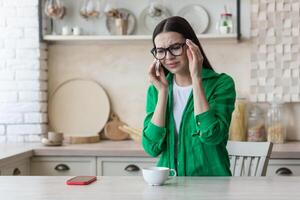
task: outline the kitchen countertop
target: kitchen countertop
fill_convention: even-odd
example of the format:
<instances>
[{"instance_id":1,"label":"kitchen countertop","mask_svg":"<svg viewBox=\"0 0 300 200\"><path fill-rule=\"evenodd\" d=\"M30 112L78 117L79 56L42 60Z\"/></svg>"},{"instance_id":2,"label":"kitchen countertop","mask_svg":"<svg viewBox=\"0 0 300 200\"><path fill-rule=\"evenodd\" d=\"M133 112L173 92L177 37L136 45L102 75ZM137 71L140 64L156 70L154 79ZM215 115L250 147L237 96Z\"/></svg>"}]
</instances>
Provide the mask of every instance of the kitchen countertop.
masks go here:
<instances>
[{"instance_id":1,"label":"kitchen countertop","mask_svg":"<svg viewBox=\"0 0 300 200\"><path fill-rule=\"evenodd\" d=\"M0 189L1 199L10 200L22 199L23 200L52 200L56 199L65 200L69 199L76 200L88 199L91 200L147 200L174 199L178 200L189 199L205 200L218 199L227 200L225 199L236 200L251 199L260 200L273 199L271 200L300 199L300 192L299 187L300 177L282 177L278 176L270 177L176 177L170 180L163 186L149 186L143 180L142 176L133 176L113 177L107 176L101 177L97 177L97 181L89 185L83 186L70 186L65 184L65 181L71 177L55 176L45 176L41 177L37 176L24 176L18 177L9 176L5 177L0 177Z\"/></svg>"},{"instance_id":2,"label":"kitchen countertop","mask_svg":"<svg viewBox=\"0 0 300 200\"><path fill-rule=\"evenodd\" d=\"M137 157L149 157L144 151L140 145L130 140L122 141L114 141L104 140L100 142L92 144L80 144L66 145L55 147L44 146L38 143L8 144L4 144L0 145L0 162L2 163L20 157L43 156L102 156ZM274 144L273 149L271 156L272 159L300 159L300 141L296 141L292 142L288 142L284 144Z\"/></svg>"}]
</instances>

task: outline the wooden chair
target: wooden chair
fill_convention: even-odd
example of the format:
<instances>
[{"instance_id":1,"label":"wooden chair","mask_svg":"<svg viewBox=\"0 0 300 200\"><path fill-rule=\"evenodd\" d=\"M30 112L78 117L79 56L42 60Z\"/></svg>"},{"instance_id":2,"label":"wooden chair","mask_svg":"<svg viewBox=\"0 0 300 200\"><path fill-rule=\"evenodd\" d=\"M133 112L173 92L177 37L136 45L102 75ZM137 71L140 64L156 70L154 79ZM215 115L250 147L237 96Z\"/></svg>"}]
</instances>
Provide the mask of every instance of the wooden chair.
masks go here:
<instances>
[{"instance_id":1,"label":"wooden chair","mask_svg":"<svg viewBox=\"0 0 300 200\"><path fill-rule=\"evenodd\" d=\"M273 145L269 142L246 142L232 141L228 141L227 145L227 149L229 154L230 162L230 168L233 176L265 176L266 174L268 164Z\"/></svg>"}]
</instances>

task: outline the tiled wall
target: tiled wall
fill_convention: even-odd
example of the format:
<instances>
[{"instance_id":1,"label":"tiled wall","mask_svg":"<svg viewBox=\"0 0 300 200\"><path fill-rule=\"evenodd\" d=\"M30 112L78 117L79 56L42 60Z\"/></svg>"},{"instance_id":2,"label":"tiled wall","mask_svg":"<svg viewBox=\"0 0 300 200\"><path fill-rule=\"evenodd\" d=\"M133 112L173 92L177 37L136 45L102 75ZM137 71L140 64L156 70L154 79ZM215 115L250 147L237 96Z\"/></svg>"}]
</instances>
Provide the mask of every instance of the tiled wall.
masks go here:
<instances>
[{"instance_id":1,"label":"tiled wall","mask_svg":"<svg viewBox=\"0 0 300 200\"><path fill-rule=\"evenodd\" d=\"M251 59L251 91L253 95L251 100L260 102L278 100L286 102L299 102L300 98L300 76L299 72L300 66L300 56L299 52L300 48L300 33L299 35L300 25L299 21L300 17L300 0L252 0L251 13L251 32L253 40Z\"/></svg>"},{"instance_id":2,"label":"tiled wall","mask_svg":"<svg viewBox=\"0 0 300 200\"><path fill-rule=\"evenodd\" d=\"M46 45L39 42L38 29L38 0L0 0L0 143L11 142L31 142L40 141L41 134L45 133L47 129L47 49Z\"/></svg>"}]
</instances>

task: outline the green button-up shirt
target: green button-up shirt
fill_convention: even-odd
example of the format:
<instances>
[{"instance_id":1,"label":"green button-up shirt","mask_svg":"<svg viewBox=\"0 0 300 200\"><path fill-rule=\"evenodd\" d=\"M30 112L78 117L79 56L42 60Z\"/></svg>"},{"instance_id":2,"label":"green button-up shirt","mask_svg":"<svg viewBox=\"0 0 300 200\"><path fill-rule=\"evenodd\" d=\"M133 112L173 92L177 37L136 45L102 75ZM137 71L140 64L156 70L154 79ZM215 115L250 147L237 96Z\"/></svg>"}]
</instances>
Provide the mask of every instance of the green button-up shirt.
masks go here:
<instances>
[{"instance_id":1,"label":"green button-up shirt","mask_svg":"<svg viewBox=\"0 0 300 200\"><path fill-rule=\"evenodd\" d=\"M229 76L223 73L219 74L210 69L202 68L202 78L205 94L209 104L209 110L205 112L195 116L194 112L193 91L190 95L182 115L178 138L176 139L175 125L173 115L173 97L172 93L173 83L173 75L169 72L167 79L169 84L168 93L168 101L166 111L166 122L165 127L161 127L157 126L151 122L158 98L158 92L152 84L147 91L146 116L144 120L144 124L142 142L145 151L150 155L154 157L161 156L156 166L162 166L176 169L178 176L231 176L230 163L226 146L228 138L228 131L231 119L231 115L234 109L236 93L233 79Z\"/></svg>"}]
</instances>

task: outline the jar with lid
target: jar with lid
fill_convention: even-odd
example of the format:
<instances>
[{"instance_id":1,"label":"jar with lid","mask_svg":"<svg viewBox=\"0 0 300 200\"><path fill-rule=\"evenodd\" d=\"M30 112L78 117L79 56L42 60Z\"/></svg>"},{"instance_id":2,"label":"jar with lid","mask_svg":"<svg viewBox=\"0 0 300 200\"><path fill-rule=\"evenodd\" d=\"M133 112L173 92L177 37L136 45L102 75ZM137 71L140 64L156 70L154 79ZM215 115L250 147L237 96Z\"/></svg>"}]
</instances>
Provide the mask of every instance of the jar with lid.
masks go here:
<instances>
[{"instance_id":1,"label":"jar with lid","mask_svg":"<svg viewBox=\"0 0 300 200\"><path fill-rule=\"evenodd\" d=\"M230 123L229 134L229 139L235 141L246 141L247 137L247 106L248 102L246 98L238 98L235 103L235 108L232 114L231 125Z\"/></svg>"},{"instance_id":2,"label":"jar with lid","mask_svg":"<svg viewBox=\"0 0 300 200\"><path fill-rule=\"evenodd\" d=\"M281 103L276 102L272 102L269 106L267 113L267 117L266 121L267 127L267 139L269 142L276 143L284 143L286 139L286 125L283 118L283 113L282 108L283 110L283 104Z\"/></svg>"},{"instance_id":3,"label":"jar with lid","mask_svg":"<svg viewBox=\"0 0 300 200\"><path fill-rule=\"evenodd\" d=\"M253 104L249 110L248 115L249 115L248 120L247 140L248 141L257 142L266 141L266 137L265 120L264 114L262 110L255 104Z\"/></svg>"},{"instance_id":4,"label":"jar with lid","mask_svg":"<svg viewBox=\"0 0 300 200\"><path fill-rule=\"evenodd\" d=\"M227 12L223 13L221 13L219 22L217 24L217 29L220 34L228 34L233 33L233 23L232 14Z\"/></svg>"}]
</instances>

